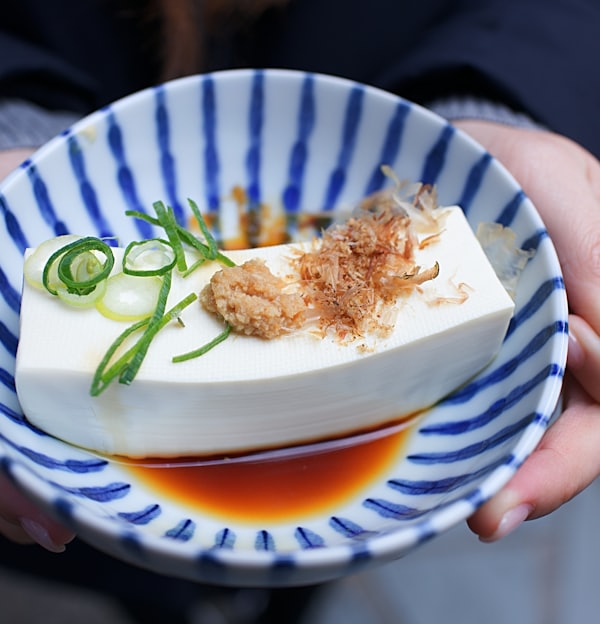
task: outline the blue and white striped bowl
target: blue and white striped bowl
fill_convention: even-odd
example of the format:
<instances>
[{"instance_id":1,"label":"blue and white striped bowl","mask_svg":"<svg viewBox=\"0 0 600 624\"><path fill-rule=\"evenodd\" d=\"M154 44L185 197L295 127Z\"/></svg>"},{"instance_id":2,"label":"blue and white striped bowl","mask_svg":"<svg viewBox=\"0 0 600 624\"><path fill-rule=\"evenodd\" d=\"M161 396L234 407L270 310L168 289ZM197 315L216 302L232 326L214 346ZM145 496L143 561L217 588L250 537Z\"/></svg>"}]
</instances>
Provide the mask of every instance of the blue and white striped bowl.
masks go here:
<instances>
[{"instance_id":1,"label":"blue and white striped bowl","mask_svg":"<svg viewBox=\"0 0 600 624\"><path fill-rule=\"evenodd\" d=\"M553 246L533 206L506 171L484 150L436 116L396 96L342 79L296 72L240 70L187 78L138 93L92 114L42 148L0 187L0 448L2 469L26 492L97 548L146 568L199 581L232 585L288 585L324 581L397 558L460 522L506 483L542 437L558 400L566 358L567 311L563 281ZM387 473L330 512L283 522L252 523L220 518L186 508L140 483L125 467L60 442L29 426L15 394L14 376L24 249L65 231L116 237L127 241L151 234L123 213L127 209L145 210L161 198L185 215L185 198L191 197L217 217L223 228L233 227L225 198L235 186L245 189L250 212L263 203L286 212L293 236L297 213L345 208L386 183L379 165L389 164L401 178L437 184L441 204L461 204L474 227L479 221L497 221L514 229L520 246L536 250L519 283L516 312L500 354L488 370L426 414Z\"/></svg>"}]
</instances>

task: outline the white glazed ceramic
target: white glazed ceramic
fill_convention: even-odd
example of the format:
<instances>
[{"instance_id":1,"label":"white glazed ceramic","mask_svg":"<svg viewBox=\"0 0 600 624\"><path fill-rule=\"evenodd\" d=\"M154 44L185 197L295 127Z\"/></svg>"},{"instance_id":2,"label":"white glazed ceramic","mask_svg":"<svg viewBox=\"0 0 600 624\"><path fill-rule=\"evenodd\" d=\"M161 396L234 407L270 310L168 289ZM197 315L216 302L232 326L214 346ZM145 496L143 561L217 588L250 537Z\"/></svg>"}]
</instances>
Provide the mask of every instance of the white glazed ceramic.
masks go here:
<instances>
[{"instance_id":1,"label":"white glazed ceramic","mask_svg":"<svg viewBox=\"0 0 600 624\"><path fill-rule=\"evenodd\" d=\"M320 582L401 557L420 544L466 519L479 505L500 489L539 442L558 401L566 355L567 311L564 288L554 249L534 208L507 172L476 144L432 114L396 96L342 79L296 72L239 70L187 78L138 93L92 114L42 148L0 187L0 467L20 488L98 549L148 569L199 581L229 585L288 585ZM15 394L14 377L24 248L65 232L119 237L123 242L149 235L149 229L123 214L126 209L150 210L153 202L162 198L184 217L187 196L212 213L224 237L235 233L237 209L227 198L235 185L245 190L249 213L262 204L287 213L290 234L296 238L298 213L346 208L386 183L379 166L389 164L400 177L437 184L441 204L461 204L474 228L480 221L497 221L514 229L519 246L536 251L519 281L516 312L498 359L469 384L425 414L387 468L347 499L321 512L279 521L243 521L193 509L141 483L126 466L69 446L29 426Z\"/></svg>"}]
</instances>

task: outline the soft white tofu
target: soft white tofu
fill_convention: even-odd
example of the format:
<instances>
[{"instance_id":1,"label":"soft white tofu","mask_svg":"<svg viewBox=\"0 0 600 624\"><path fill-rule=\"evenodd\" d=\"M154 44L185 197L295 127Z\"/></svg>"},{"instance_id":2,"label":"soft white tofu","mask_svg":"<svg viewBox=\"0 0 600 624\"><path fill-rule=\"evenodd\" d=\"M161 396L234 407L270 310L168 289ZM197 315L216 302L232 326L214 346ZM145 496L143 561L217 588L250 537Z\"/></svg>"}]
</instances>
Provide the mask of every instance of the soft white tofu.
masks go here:
<instances>
[{"instance_id":1,"label":"soft white tofu","mask_svg":"<svg viewBox=\"0 0 600 624\"><path fill-rule=\"evenodd\" d=\"M357 348L360 342L344 345L331 338L318 338L305 331L269 341L235 334L202 357L174 365L171 358L208 342L222 330L222 324L195 303L182 314L183 326L174 322L157 335L134 382L129 387L115 382L97 398L90 395L90 382L101 357L127 324L106 319L95 310L72 309L40 290L24 284L16 375L18 397L27 418L39 428L70 443L105 453L135 457L181 456L239 452L311 441L376 427L430 407L488 365L499 350L515 305L500 283L460 209L451 208L439 241L417 252L417 263L426 268L439 261L440 275L399 304L394 331L386 338L371 339L368 349ZM275 274L289 274L290 248L280 246L228 254L238 263L261 256ZM219 265L210 263L187 279L175 278L169 302L174 303L192 291L199 292ZM460 291L469 295L462 303L451 302Z\"/></svg>"}]
</instances>

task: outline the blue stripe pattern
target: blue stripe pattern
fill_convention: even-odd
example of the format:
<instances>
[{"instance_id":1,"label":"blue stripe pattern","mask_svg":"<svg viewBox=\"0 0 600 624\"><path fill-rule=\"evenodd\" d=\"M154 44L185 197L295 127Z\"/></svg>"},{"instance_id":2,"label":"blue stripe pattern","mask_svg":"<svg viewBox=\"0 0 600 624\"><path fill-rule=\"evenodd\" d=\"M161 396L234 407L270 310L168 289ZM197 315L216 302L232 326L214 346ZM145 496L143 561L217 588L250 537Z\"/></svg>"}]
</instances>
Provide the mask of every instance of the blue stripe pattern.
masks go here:
<instances>
[{"instance_id":1,"label":"blue stripe pattern","mask_svg":"<svg viewBox=\"0 0 600 624\"><path fill-rule=\"evenodd\" d=\"M253 79L250 100L248 108L248 149L246 157L247 180L246 191L248 198L250 210L256 210L261 201L261 186L260 182L261 164L261 154L262 132L264 121L264 73L259 71L255 74Z\"/></svg>"},{"instance_id":2,"label":"blue stripe pattern","mask_svg":"<svg viewBox=\"0 0 600 624\"><path fill-rule=\"evenodd\" d=\"M106 137L109 148L114 159L117 173L117 182L126 203L127 209L144 213L148 213L147 208L142 202L139 197L136 181L131 166L128 164L123 141L123 133L114 113L110 107L106 108L107 133ZM153 231L151 226L144 220L138 219L135 222L141 238L145 239L153 237Z\"/></svg>"},{"instance_id":3,"label":"blue stripe pattern","mask_svg":"<svg viewBox=\"0 0 600 624\"><path fill-rule=\"evenodd\" d=\"M84 205L100 238L108 238L115 236L109 225L106 217L100 208L95 190L87 175L85 160L82 150L77 139L73 135L69 135L67 139L69 151L70 160L74 176L79 186L81 197Z\"/></svg>"},{"instance_id":4,"label":"blue stripe pattern","mask_svg":"<svg viewBox=\"0 0 600 624\"><path fill-rule=\"evenodd\" d=\"M368 195L381 189L384 185L386 179L381 169L381 164L387 164L395 162L401 146L404 128L411 109L409 105L404 101L400 101L397 105L386 132L378 161L363 194ZM421 181L425 182L425 178Z\"/></svg>"},{"instance_id":5,"label":"blue stripe pattern","mask_svg":"<svg viewBox=\"0 0 600 624\"><path fill-rule=\"evenodd\" d=\"M218 122L214 80L209 75L201 81L202 93L201 112L204 134L204 148L203 152L204 172L206 206L211 213L216 212L220 205L220 191L219 176L221 167L216 135L216 130Z\"/></svg>"},{"instance_id":6,"label":"blue stripe pattern","mask_svg":"<svg viewBox=\"0 0 600 624\"><path fill-rule=\"evenodd\" d=\"M30 164L26 170L36 199L39 212L43 219L52 229L54 235L57 236L65 234L69 231L67 226L58 216L49 194L47 185L43 178L39 175L36 164Z\"/></svg>"},{"instance_id":7,"label":"blue stripe pattern","mask_svg":"<svg viewBox=\"0 0 600 624\"><path fill-rule=\"evenodd\" d=\"M165 536L172 539L184 542L188 542L193 538L196 528L196 523L190 519L184 519L179 522L178 525L166 531Z\"/></svg>"},{"instance_id":8,"label":"blue stripe pattern","mask_svg":"<svg viewBox=\"0 0 600 624\"><path fill-rule=\"evenodd\" d=\"M464 189L458 203L466 214L467 214L474 200L483 180L488 168L492 162L490 153L484 153L471 169L466 180Z\"/></svg>"},{"instance_id":9,"label":"blue stripe pattern","mask_svg":"<svg viewBox=\"0 0 600 624\"><path fill-rule=\"evenodd\" d=\"M286 212L294 214L299 211L301 204L302 191L308 154L308 142L315 125L314 77L310 75L305 78L302 88L298 118L297 138L291 149L288 170L288 183L283 193L283 205Z\"/></svg>"},{"instance_id":10,"label":"blue stripe pattern","mask_svg":"<svg viewBox=\"0 0 600 624\"><path fill-rule=\"evenodd\" d=\"M250 70L237 72L240 83L230 79L236 74L208 74L149 89L142 99L113 103L55 140L54 150L23 163L17 181L0 187L0 459L3 472L17 479L15 466L25 466L53 491L51 503L76 529L79 515L91 514L100 522L117 521L122 549L142 565L153 557L151 540L165 540L173 546L191 545L196 580L245 584L256 573L268 584L277 578L286 583L302 578L303 559L331 549L339 558L338 573L349 573L377 560L375 545L397 532L409 531L397 555L448 528L440 518L461 498L471 512L491 494L486 487L497 474L508 480L546 429L564 372L567 332L565 287L548 235L523 191L499 172L498 165L483 149L463 145L460 133L411 104L365 86L308 73ZM27 246L87 225L99 236L122 236L130 221L123 216L125 209L147 212L153 200L165 199L182 224L190 217L179 196L202 201L217 235L223 224L222 203L236 185L244 188L248 202L240 210L244 218L259 219L263 205L282 210L287 218L290 236L296 235L297 216L306 211L335 211L389 184L380 166L390 164L398 175L436 185L443 204L460 204L474 228L483 219L515 228L521 246L536 252L525 272L517 306L499 357L481 374L433 408L413 436L407 456L399 459L377 491L369 491L347 508L334 510L329 517L303 520L302 526L222 526L219 522L188 514L140 490L124 467L64 445L31 426L17 406L14 376L22 273L18 260ZM277 164L281 179L271 180L273 116L284 115L290 131L277 147ZM249 576L229 564L227 557L249 552L263 560ZM323 109L333 97L340 116L340 126L325 128ZM286 106L279 105L273 84L281 73L288 82ZM62 162L63 178L48 175L45 157ZM154 236L153 227L138 219L133 227L142 239ZM63 188L81 200L76 206L62 202ZM141 138L137 118L151 120ZM464 153L464 162L448 164L453 153ZM312 175L314 158L319 158L318 184ZM180 98L185 98L185 106L172 106ZM86 511L79 511L80 500L86 500ZM414 145L423 128L422 144ZM189 111L190 118L182 118L180 110Z\"/></svg>"},{"instance_id":11,"label":"blue stripe pattern","mask_svg":"<svg viewBox=\"0 0 600 624\"><path fill-rule=\"evenodd\" d=\"M155 105L156 135L159 154L161 171L168 203L172 208L176 218L181 224L185 224L183 208L178 198L177 189L177 183L176 162L171 150L171 144L170 123L165 88L161 85L155 89Z\"/></svg>"},{"instance_id":12,"label":"blue stripe pattern","mask_svg":"<svg viewBox=\"0 0 600 624\"><path fill-rule=\"evenodd\" d=\"M0 194L0 211L4 219L7 232L9 236L21 254L23 254L29 245L18 219L14 213L9 208L6 198L3 194ZM2 290L3 294L6 286Z\"/></svg>"},{"instance_id":13,"label":"blue stripe pattern","mask_svg":"<svg viewBox=\"0 0 600 624\"><path fill-rule=\"evenodd\" d=\"M151 504L139 511L131 512L122 512L118 513L118 516L130 523L141 526L148 524L160 516L162 512L160 505L156 504Z\"/></svg>"},{"instance_id":14,"label":"blue stripe pattern","mask_svg":"<svg viewBox=\"0 0 600 624\"><path fill-rule=\"evenodd\" d=\"M364 88L360 86L354 86L349 93L346 105L339 150L335 166L330 175L326 193L323 203L323 210L329 212L334 209L346 181L346 172L350 164L355 148L358 130L360 126L364 96Z\"/></svg>"},{"instance_id":15,"label":"blue stripe pattern","mask_svg":"<svg viewBox=\"0 0 600 624\"><path fill-rule=\"evenodd\" d=\"M441 173L445 165L448 149L451 141L455 134L454 128L447 124L441 131L438 138L427 154L420 179L423 183L432 185L436 184ZM467 176L467 180L471 179L473 173L472 169Z\"/></svg>"}]
</instances>

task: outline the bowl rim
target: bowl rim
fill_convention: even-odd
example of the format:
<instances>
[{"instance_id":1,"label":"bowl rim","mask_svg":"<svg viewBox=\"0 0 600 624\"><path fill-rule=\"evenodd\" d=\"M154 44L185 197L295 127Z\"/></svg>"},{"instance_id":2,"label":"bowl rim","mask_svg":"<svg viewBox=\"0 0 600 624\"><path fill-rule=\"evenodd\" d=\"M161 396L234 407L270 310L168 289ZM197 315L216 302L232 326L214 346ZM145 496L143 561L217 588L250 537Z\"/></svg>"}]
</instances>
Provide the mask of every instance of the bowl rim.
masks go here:
<instances>
[{"instance_id":1,"label":"bowl rim","mask_svg":"<svg viewBox=\"0 0 600 624\"><path fill-rule=\"evenodd\" d=\"M249 572L259 569L267 572L280 563L291 562L296 569L305 567L325 571L334 567L347 567L350 559L358 553L367 553L374 559L382 562L396 558L402 549L444 532L465 519L510 480L526 456L534 450L544 434L547 426L532 422L521 432L512 452L514 463L504 463L491 471L472 493L469 500L460 498L433 512L430 516L408 527L395 528L388 532L372 535L355 545L350 543L327 545L322 548L298 549L291 551L262 552L255 550L212 551L201 547L166 539L161 536L139 532L134 527L129 530L143 549L161 557L187 560L205 552L224 565ZM49 157L66 139L69 134L79 132L105 115L108 109L118 110L125 107L135 107L138 102L145 101L156 89L167 85L175 91L188 88L209 76L217 80L234 81L251 77L259 71L273 79L297 81L309 74L337 88L346 89L359 85L372 97L383 98L391 102L405 101L425 116L441 125L451 125L433 112L400 96L380 88L338 76L299 70L268 68L260 69L247 68L223 70L187 76L149 87L123 97L110 104L88 114L38 149L0 184L0 195L4 195L25 176L27 167ZM100 516L97 511L91 512L86 507L69 504L69 514L56 513L57 495L51 484L24 464L3 453L4 471L12 476L24 492L47 508L49 504L52 513L75 528L101 550L106 550L105 540L120 542L123 537L123 527L117 524L114 518ZM545 380L546 387L539 410L549 417L559 402L563 377L553 377ZM564 336L555 340L553 351L556 362L566 365L567 341ZM516 188L520 187L504 166L494 159L499 175ZM456 128L457 137L477 151L486 150L465 133ZM557 305L556 315L566 319L568 311L565 297ZM553 269L559 276L560 265L554 248L546 250L555 265ZM533 203L526 197L525 206L542 221ZM6 448L6 443L0 439L0 447Z\"/></svg>"}]
</instances>

